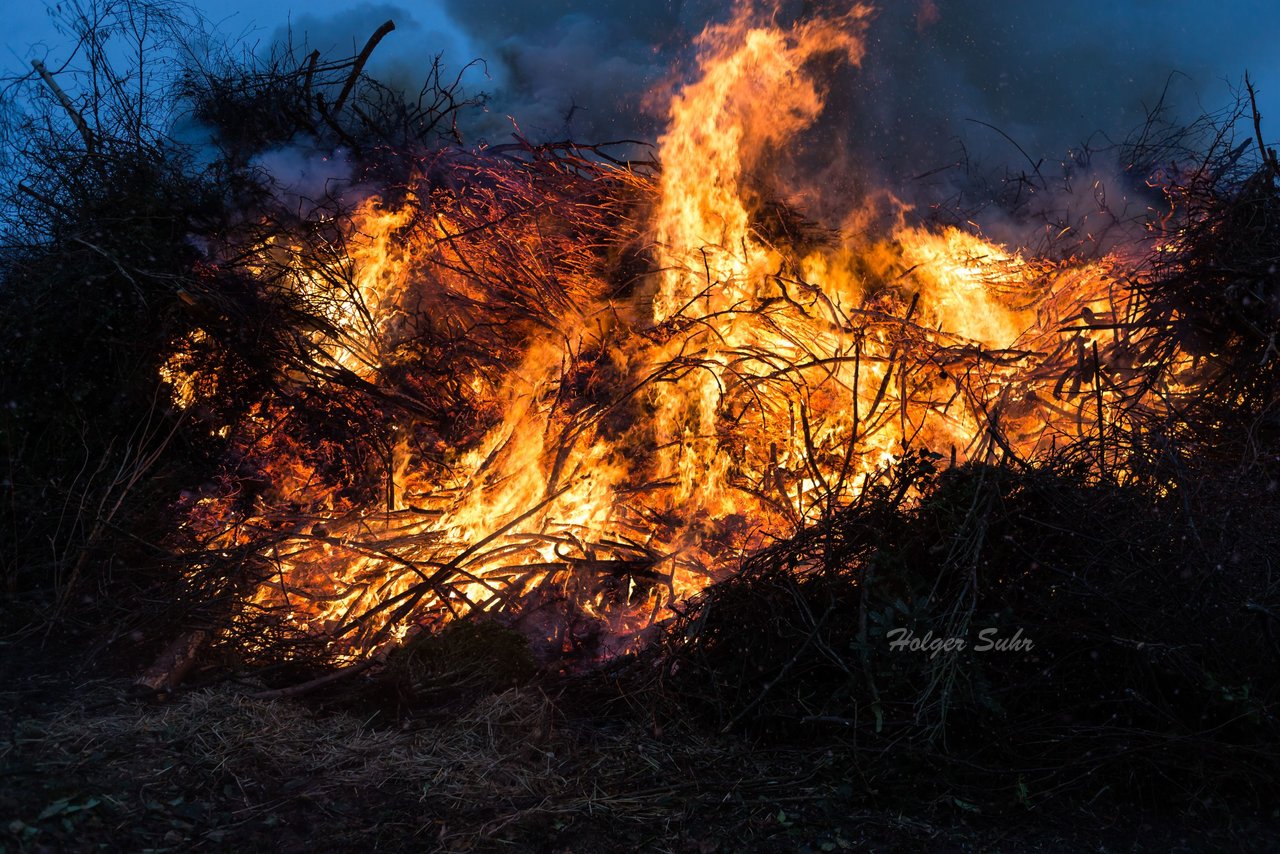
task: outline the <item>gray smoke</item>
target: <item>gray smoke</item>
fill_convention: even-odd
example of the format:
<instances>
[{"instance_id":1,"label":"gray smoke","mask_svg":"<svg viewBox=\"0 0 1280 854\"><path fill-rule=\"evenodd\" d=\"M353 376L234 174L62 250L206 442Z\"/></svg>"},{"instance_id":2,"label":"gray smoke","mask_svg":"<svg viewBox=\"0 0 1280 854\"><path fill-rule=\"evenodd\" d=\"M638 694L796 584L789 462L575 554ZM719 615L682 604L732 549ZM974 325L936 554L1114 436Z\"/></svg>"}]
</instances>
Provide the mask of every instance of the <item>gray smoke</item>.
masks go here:
<instances>
[{"instance_id":1,"label":"gray smoke","mask_svg":"<svg viewBox=\"0 0 1280 854\"><path fill-rule=\"evenodd\" d=\"M796 144L796 156L809 172L823 174L829 208L831 190L864 193L873 185L889 187L912 201L962 192L976 176L1041 172L1047 183L1072 170L1077 188L1115 176L1114 145L1140 125L1163 94L1168 118L1188 120L1226 105L1248 67L1261 91L1263 112L1280 122L1280 67L1271 35L1280 23L1280 5L1268 0L1225 1L1213 12L1200 0L1080 0L1067 4L1001 0L882 0L868 34L867 54L861 68L835 74L824 122ZM492 93L488 113L471 119L472 140L507 141L515 123L534 142L567 138L592 143L626 137L656 140L664 119L649 92L674 85L693 71L691 40L707 21L727 16L729 4L712 0L635 0L621 5L577 0L443 0L404 8L366 5L326 19L298 16L291 27L315 48L355 51L379 23L391 17L398 27L376 51L370 71L409 89L438 52L455 69L478 57L487 61L464 79L469 89ZM805 3L784 4L784 14L803 14Z\"/></svg>"},{"instance_id":2,"label":"gray smoke","mask_svg":"<svg viewBox=\"0 0 1280 854\"><path fill-rule=\"evenodd\" d=\"M832 101L851 148L869 160L863 165L895 187L909 187L919 179L923 189L907 193L945 194L976 174L1030 175L1049 184L1071 171L1074 186L1088 190L1123 166L1117 145L1143 125L1152 109L1163 100L1166 121L1185 123L1229 105L1248 65L1267 103L1280 106L1280 71L1271 60L1276 50L1266 34L1280 21L1280 3L1230 2L1217 14L1195 0L1091 0L1066 4L1031 3L1009 0L920 0L885 5L871 31L864 67L840 80Z\"/></svg>"},{"instance_id":3,"label":"gray smoke","mask_svg":"<svg viewBox=\"0 0 1280 854\"><path fill-rule=\"evenodd\" d=\"M420 87L433 59L440 54L445 65L456 73L486 52L486 46L457 24L438 3L425 3L411 11L392 3L363 3L333 15L324 16L308 13L298 15L276 32L274 42L292 41L294 45L320 50L323 56L334 58L356 55L376 29L387 20L395 21L396 29L375 50L366 69L369 74L387 84L410 90ZM466 74L467 84L479 88L494 84L501 85L501 80L486 80L480 68Z\"/></svg>"}]
</instances>

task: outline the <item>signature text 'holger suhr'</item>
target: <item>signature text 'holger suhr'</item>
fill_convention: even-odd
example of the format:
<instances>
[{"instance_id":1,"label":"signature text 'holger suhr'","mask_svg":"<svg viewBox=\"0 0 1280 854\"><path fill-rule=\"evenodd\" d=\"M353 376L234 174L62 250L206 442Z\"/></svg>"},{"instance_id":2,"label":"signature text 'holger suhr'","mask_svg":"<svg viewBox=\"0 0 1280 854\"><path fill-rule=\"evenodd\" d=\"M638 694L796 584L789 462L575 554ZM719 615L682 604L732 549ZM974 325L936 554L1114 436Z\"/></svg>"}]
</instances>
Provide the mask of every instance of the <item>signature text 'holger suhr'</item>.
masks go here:
<instances>
[{"instance_id":1,"label":"signature text 'holger suhr'","mask_svg":"<svg viewBox=\"0 0 1280 854\"><path fill-rule=\"evenodd\" d=\"M962 651L968 647L968 641L962 637L934 637L931 630L922 637L917 637L908 628L894 628L886 634L891 650L898 651L929 652L931 658L943 652L950 653ZM1033 641L1023 636L1020 627L1012 637L998 637L998 628L984 628L978 634L978 639L973 648L973 652L1004 651L1031 651L1034 647Z\"/></svg>"}]
</instances>

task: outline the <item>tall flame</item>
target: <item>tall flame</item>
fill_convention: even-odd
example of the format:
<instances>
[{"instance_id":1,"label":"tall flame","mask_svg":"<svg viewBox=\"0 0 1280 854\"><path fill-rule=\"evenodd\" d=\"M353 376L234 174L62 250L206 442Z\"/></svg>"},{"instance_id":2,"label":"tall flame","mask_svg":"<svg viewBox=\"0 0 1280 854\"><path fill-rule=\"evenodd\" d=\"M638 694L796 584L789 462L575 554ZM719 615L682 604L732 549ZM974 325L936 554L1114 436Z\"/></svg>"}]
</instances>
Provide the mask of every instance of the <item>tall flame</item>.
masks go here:
<instances>
[{"instance_id":1,"label":"tall flame","mask_svg":"<svg viewBox=\"0 0 1280 854\"><path fill-rule=\"evenodd\" d=\"M393 448L385 503L362 507L341 496L280 439L267 464L284 500L261 499L247 512L209 496L192 506L191 525L211 548L273 535L261 556L276 570L253 595L255 607L282 614L305 633L327 634L344 654L361 655L420 626L475 610L521 617L554 594L569 599L619 641L661 619L679 602L731 570L739 556L846 503L882 468L910 448L932 448L962 460L999 452L1032 454L1062 433L1091 430L1103 393L1061 388L1062 369L1099 343L1069 325L1078 312L1113 312L1113 262L1051 265L964 232L902 227L875 244L837 235L803 251L767 234L760 217L778 191L759 182L769 160L820 116L824 94L812 70L817 59L860 62L866 7L785 27L744 3L728 23L708 27L699 39L699 76L673 96L656 182L618 170L609 179L648 198L651 269L644 283L624 294L586 254L549 262L534 231L509 237L496 261L462 254L464 203L448 189L389 206L372 197L354 214L340 266L352 272L339 292L300 255L293 271L297 293L326 301L326 326L313 340L334 368L376 385L398 348L438 315L462 319L476 329L487 306L515 304L508 342L521 353L501 371L459 371L449 387L497 414L462 449L431 458L403 432ZM491 201L535 192L532 168L485 172L476 183ZM179 406L190 402L192 383L178 358L165 368ZM266 403L253 416L264 424L274 416Z\"/></svg>"}]
</instances>

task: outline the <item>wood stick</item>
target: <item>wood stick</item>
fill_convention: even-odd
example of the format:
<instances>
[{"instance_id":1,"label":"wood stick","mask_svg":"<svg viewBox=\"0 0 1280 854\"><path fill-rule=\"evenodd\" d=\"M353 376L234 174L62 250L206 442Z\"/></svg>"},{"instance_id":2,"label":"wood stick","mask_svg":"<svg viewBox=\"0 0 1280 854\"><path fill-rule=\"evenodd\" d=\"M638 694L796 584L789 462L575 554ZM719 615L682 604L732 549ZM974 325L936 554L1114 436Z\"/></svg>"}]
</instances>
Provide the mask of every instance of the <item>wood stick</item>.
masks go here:
<instances>
[{"instance_id":1,"label":"wood stick","mask_svg":"<svg viewBox=\"0 0 1280 854\"><path fill-rule=\"evenodd\" d=\"M381 40L389 33L395 29L394 21L388 20L379 27L370 38L357 58L352 71L344 87L333 106L333 115L339 113L362 71L371 54Z\"/></svg>"},{"instance_id":2,"label":"wood stick","mask_svg":"<svg viewBox=\"0 0 1280 854\"><path fill-rule=\"evenodd\" d=\"M1263 162L1273 177L1280 171L1280 164L1277 163L1274 151L1268 149L1265 144L1261 128L1261 115L1258 109L1255 89L1251 80L1246 72L1245 81L1246 87L1249 95L1256 140Z\"/></svg>"},{"instance_id":3,"label":"wood stick","mask_svg":"<svg viewBox=\"0 0 1280 854\"><path fill-rule=\"evenodd\" d=\"M170 693L176 688L190 671L211 633L205 629L195 629L185 633L170 643L155 661L136 681L136 685L157 693Z\"/></svg>"},{"instance_id":4,"label":"wood stick","mask_svg":"<svg viewBox=\"0 0 1280 854\"><path fill-rule=\"evenodd\" d=\"M57 83L41 60L33 59L31 63L33 68L41 77L53 93L63 108L72 119L84 141L86 150L92 154L95 146L93 134L83 117L75 108L70 99Z\"/></svg>"},{"instance_id":5,"label":"wood stick","mask_svg":"<svg viewBox=\"0 0 1280 854\"><path fill-rule=\"evenodd\" d=\"M378 662L373 659L367 659L332 672L307 682L283 688L258 692L248 695L254 699L272 699L294 697L302 695L322 687L358 674L372 667Z\"/></svg>"},{"instance_id":6,"label":"wood stick","mask_svg":"<svg viewBox=\"0 0 1280 854\"><path fill-rule=\"evenodd\" d=\"M311 105L311 94L313 81L316 68L320 56L320 52L317 48L309 55L308 64L304 80L304 100L309 108Z\"/></svg>"}]
</instances>

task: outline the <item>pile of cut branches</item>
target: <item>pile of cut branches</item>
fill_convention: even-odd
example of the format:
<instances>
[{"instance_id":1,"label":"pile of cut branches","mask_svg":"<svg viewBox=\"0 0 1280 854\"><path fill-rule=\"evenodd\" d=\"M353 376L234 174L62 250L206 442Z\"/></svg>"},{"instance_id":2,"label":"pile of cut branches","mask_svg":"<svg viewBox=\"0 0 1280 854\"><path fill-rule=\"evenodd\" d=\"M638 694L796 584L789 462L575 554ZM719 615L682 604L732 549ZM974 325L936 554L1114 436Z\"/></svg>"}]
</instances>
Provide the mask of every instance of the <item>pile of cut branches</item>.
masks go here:
<instances>
[{"instance_id":1,"label":"pile of cut branches","mask_svg":"<svg viewBox=\"0 0 1280 854\"><path fill-rule=\"evenodd\" d=\"M673 626L655 660L635 669L631 691L667 720L685 719L770 740L823 738L844 745L864 774L895 779L894 767L930 768L945 793L961 781L976 801L1032 804L1120 795L1149 803L1192 805L1223 797L1260 806L1279 779L1280 586L1271 570L1280 515L1275 486L1280 458L1274 403L1280 390L1276 259L1280 257L1280 195L1274 154L1263 150L1258 136L1239 145L1219 126L1197 166L1164 172L1171 211L1150 263L1134 277L1128 315L1102 322L1071 318L1084 331L1107 336L1093 355L1059 380L1097 386L1116 402L1101 430L1037 459L939 470L934 454L910 454L850 505L744 562L740 573L705 592Z\"/></svg>"},{"instance_id":2,"label":"pile of cut branches","mask_svg":"<svg viewBox=\"0 0 1280 854\"><path fill-rule=\"evenodd\" d=\"M927 456L906 461L850 507L748 560L733 578L707 591L670 629L657 668L638 667L644 686L635 688L667 720L693 717L716 729L784 741L822 739L845 745L866 768L913 759L947 769L944 785L966 778L979 799L1008 800L1017 780L1023 801L1037 803L1065 794L1088 797L1103 788L1158 802L1242 793L1259 804L1280 776L1279 723L1274 711L1280 688L1276 582L1266 568L1280 512L1257 476L1231 482L1229 504L1220 488L1189 505L1180 497L1155 498L1136 488L1094 482L1077 466L1041 464L1030 470L975 465L938 473ZM910 489L923 493L917 505L903 500Z\"/></svg>"}]
</instances>

